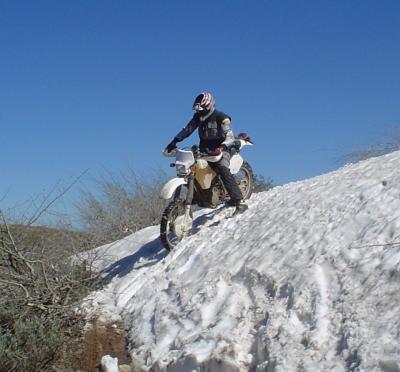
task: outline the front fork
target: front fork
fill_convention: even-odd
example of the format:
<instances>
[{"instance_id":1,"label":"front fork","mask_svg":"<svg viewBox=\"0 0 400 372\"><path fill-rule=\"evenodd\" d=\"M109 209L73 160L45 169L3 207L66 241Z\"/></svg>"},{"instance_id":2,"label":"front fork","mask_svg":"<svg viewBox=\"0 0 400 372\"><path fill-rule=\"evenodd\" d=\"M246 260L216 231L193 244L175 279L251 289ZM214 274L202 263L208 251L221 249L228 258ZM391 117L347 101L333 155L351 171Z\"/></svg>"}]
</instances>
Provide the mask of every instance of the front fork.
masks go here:
<instances>
[{"instance_id":1,"label":"front fork","mask_svg":"<svg viewBox=\"0 0 400 372\"><path fill-rule=\"evenodd\" d=\"M185 208L183 216L183 221L182 225L186 227L182 231L182 237L186 236L190 233L192 224L191 207L193 201L194 191L194 174L192 173L188 175L187 184L187 192L186 197L184 202ZM182 189L182 185L175 190L174 196L174 200L180 199Z\"/></svg>"},{"instance_id":2,"label":"front fork","mask_svg":"<svg viewBox=\"0 0 400 372\"><path fill-rule=\"evenodd\" d=\"M193 201L194 193L194 174L192 173L188 176L187 183L187 192L185 200L185 207L191 206ZM173 199L176 200L180 198L182 187L182 185L176 188Z\"/></svg>"},{"instance_id":3,"label":"front fork","mask_svg":"<svg viewBox=\"0 0 400 372\"><path fill-rule=\"evenodd\" d=\"M188 177L188 188L185 203L185 220L190 219L191 219L191 214L190 216L191 209L194 193L194 175L192 172Z\"/></svg>"}]
</instances>

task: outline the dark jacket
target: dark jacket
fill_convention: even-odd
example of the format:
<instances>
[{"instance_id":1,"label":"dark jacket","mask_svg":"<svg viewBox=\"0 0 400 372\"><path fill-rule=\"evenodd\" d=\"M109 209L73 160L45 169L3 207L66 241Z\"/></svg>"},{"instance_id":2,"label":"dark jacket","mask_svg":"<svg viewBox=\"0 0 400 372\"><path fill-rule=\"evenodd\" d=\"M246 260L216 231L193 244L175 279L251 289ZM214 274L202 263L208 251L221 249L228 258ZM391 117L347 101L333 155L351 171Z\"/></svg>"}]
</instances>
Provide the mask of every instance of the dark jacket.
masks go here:
<instances>
[{"instance_id":1,"label":"dark jacket","mask_svg":"<svg viewBox=\"0 0 400 372\"><path fill-rule=\"evenodd\" d=\"M203 150L207 149L212 150L219 147L223 144L229 147L234 142L234 135L231 128L231 118L223 112L215 110L212 114L205 118L203 118L196 112L190 121L177 135L174 139L178 142L182 141L193 133L196 128L198 130L200 141L199 148Z\"/></svg>"}]
</instances>

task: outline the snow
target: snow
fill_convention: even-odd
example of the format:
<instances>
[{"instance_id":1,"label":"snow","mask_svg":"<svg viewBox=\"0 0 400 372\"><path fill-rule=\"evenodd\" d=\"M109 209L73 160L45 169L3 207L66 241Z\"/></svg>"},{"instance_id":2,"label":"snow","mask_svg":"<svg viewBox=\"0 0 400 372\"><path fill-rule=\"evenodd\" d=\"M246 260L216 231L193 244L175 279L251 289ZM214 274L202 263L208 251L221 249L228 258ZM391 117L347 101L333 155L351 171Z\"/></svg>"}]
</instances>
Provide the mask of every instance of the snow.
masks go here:
<instances>
[{"instance_id":1,"label":"snow","mask_svg":"<svg viewBox=\"0 0 400 372\"><path fill-rule=\"evenodd\" d=\"M100 314L106 318L123 320L128 333L130 353L136 365L143 370L172 371L400 371L400 151L347 166L333 172L300 182L291 183L253 196L249 202L249 211L227 220L222 212L207 210L196 216L198 231L169 254L162 247L158 237L159 226L144 229L120 241L98 248L96 252L100 258L97 268L102 271L105 279L104 288L91 294L84 304L88 312Z\"/></svg>"},{"instance_id":2,"label":"snow","mask_svg":"<svg viewBox=\"0 0 400 372\"><path fill-rule=\"evenodd\" d=\"M118 366L118 360L117 358L113 358L108 355L104 356L103 356L101 360L101 368L102 372L117 372L119 371Z\"/></svg>"}]
</instances>

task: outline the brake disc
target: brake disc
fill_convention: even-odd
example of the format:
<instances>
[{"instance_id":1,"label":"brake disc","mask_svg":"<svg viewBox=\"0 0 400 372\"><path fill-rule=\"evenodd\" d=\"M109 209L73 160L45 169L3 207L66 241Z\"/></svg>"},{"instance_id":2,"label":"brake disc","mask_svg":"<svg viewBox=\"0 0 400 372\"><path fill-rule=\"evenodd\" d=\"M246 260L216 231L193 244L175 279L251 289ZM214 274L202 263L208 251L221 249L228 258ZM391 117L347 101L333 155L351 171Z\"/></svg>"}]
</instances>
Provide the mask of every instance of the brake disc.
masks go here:
<instances>
[{"instance_id":1,"label":"brake disc","mask_svg":"<svg viewBox=\"0 0 400 372\"><path fill-rule=\"evenodd\" d=\"M188 235L192 227L193 219L188 215L184 214L177 217L174 222L173 229L174 233L178 238L182 238Z\"/></svg>"}]
</instances>

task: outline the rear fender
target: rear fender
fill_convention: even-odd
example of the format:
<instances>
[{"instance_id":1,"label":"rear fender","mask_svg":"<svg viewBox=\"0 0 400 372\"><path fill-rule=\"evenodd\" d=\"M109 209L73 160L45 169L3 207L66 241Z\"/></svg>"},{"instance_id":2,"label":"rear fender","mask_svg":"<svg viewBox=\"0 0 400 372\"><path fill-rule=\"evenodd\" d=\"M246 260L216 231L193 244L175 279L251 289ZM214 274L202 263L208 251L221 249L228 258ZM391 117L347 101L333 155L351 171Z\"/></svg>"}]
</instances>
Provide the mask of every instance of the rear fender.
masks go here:
<instances>
[{"instance_id":1,"label":"rear fender","mask_svg":"<svg viewBox=\"0 0 400 372\"><path fill-rule=\"evenodd\" d=\"M170 180L165 184L161 190L160 194L161 198L166 199L170 199L173 195L176 189L180 186L184 184L187 184L187 181L183 178L177 177Z\"/></svg>"},{"instance_id":2,"label":"rear fender","mask_svg":"<svg viewBox=\"0 0 400 372\"><path fill-rule=\"evenodd\" d=\"M235 154L231 157L230 162L230 170L232 174L234 174L238 173L243 163L243 159L240 154Z\"/></svg>"}]
</instances>

